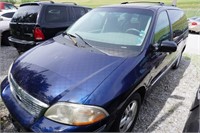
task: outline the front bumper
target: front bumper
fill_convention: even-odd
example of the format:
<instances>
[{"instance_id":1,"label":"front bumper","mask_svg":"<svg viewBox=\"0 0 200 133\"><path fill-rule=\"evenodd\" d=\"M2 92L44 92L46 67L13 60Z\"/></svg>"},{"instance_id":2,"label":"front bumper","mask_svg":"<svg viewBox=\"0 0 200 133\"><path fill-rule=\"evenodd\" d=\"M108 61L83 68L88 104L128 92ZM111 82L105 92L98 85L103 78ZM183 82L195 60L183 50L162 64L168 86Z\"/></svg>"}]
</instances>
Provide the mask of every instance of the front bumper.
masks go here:
<instances>
[{"instance_id":1,"label":"front bumper","mask_svg":"<svg viewBox=\"0 0 200 133\"><path fill-rule=\"evenodd\" d=\"M12 95L9 84L7 78L2 82L1 87L1 95L2 99L11 115L13 122L14 125L17 126L17 129L22 129L22 131L44 132L88 132L99 131L97 132L103 131L107 131L107 127L110 127L107 124L109 120L109 118L107 118L97 123L91 125L85 126L76 126L66 125L52 121L43 116L39 118L35 118L23 108L22 107L16 100L14 96Z\"/></svg>"}]
</instances>

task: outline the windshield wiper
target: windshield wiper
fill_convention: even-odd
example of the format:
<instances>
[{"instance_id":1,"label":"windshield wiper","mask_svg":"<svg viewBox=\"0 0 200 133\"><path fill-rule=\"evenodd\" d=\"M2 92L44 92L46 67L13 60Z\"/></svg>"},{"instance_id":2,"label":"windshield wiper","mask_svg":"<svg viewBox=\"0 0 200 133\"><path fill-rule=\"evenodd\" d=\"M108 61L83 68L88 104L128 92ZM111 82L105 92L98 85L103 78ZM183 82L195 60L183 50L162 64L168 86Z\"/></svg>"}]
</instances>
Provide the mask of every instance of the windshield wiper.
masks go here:
<instances>
[{"instance_id":1,"label":"windshield wiper","mask_svg":"<svg viewBox=\"0 0 200 133\"><path fill-rule=\"evenodd\" d=\"M94 47L82 38L79 34L75 33L75 35L76 35L87 45L94 48Z\"/></svg>"},{"instance_id":2,"label":"windshield wiper","mask_svg":"<svg viewBox=\"0 0 200 133\"><path fill-rule=\"evenodd\" d=\"M102 53L107 54L105 53L99 49L90 44L82 38L79 34L75 33L75 35L76 35L88 46L93 48Z\"/></svg>"},{"instance_id":3,"label":"windshield wiper","mask_svg":"<svg viewBox=\"0 0 200 133\"><path fill-rule=\"evenodd\" d=\"M63 32L64 35L66 35L73 41L74 45L78 47L77 42L74 38L75 38L77 37L73 35L66 32Z\"/></svg>"}]
</instances>

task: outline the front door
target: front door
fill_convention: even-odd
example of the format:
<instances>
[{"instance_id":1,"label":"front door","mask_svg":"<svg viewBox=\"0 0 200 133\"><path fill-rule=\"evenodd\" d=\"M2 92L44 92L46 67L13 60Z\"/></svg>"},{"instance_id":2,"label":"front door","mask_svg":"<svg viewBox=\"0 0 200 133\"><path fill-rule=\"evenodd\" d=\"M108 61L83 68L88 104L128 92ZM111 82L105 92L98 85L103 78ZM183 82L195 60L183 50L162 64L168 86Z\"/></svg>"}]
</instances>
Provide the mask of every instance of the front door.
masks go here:
<instances>
[{"instance_id":1,"label":"front door","mask_svg":"<svg viewBox=\"0 0 200 133\"><path fill-rule=\"evenodd\" d=\"M161 76L164 71L168 68L171 61L171 59L173 55L173 53L166 52L162 52L156 51L156 50L163 41L170 40L168 41L172 40L172 38L170 30L170 25L168 15L166 11L162 11L159 15L157 19L156 25L154 33L154 39L152 45L154 46L151 46L155 49L154 52L151 52L151 56L150 57L151 63L153 67L153 68L151 72L151 80L150 84L152 84Z\"/></svg>"}]
</instances>

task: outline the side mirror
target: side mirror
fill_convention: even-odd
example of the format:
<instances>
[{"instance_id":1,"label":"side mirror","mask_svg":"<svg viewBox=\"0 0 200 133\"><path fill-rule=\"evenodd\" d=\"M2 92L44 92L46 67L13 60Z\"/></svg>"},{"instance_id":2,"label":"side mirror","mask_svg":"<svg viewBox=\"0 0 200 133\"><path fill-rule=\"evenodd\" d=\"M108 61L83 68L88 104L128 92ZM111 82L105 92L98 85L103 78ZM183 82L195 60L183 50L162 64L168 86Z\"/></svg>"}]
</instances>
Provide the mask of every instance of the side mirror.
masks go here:
<instances>
[{"instance_id":1,"label":"side mirror","mask_svg":"<svg viewBox=\"0 0 200 133\"><path fill-rule=\"evenodd\" d=\"M159 47L158 50L160 52L175 52L177 49L177 44L173 41L163 41Z\"/></svg>"},{"instance_id":2,"label":"side mirror","mask_svg":"<svg viewBox=\"0 0 200 133\"><path fill-rule=\"evenodd\" d=\"M3 18L0 17L0 21L3 21Z\"/></svg>"}]
</instances>

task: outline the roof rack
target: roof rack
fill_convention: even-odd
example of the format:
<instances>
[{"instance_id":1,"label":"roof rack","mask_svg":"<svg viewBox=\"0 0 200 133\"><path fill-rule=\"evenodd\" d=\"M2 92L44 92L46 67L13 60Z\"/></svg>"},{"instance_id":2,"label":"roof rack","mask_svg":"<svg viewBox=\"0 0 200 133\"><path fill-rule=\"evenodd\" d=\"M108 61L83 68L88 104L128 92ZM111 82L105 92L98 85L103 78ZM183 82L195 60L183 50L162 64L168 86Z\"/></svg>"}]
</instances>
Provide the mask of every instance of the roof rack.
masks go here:
<instances>
[{"instance_id":1,"label":"roof rack","mask_svg":"<svg viewBox=\"0 0 200 133\"><path fill-rule=\"evenodd\" d=\"M155 2L143 1L137 1L133 2L124 2L120 3L123 4L136 3L151 3L158 4L162 6L165 5L163 2Z\"/></svg>"},{"instance_id":2,"label":"roof rack","mask_svg":"<svg viewBox=\"0 0 200 133\"><path fill-rule=\"evenodd\" d=\"M33 2L45 2L56 3L54 1L50 0L51 1L45 0L36 0Z\"/></svg>"},{"instance_id":3,"label":"roof rack","mask_svg":"<svg viewBox=\"0 0 200 133\"><path fill-rule=\"evenodd\" d=\"M78 4L74 2L61 2L63 3L76 5Z\"/></svg>"},{"instance_id":4,"label":"roof rack","mask_svg":"<svg viewBox=\"0 0 200 133\"><path fill-rule=\"evenodd\" d=\"M40 0L36 0L33 2L29 2L21 4L19 7L30 5L39 5L39 2L48 2L54 4L54 2L52 1L46 1Z\"/></svg>"}]
</instances>

